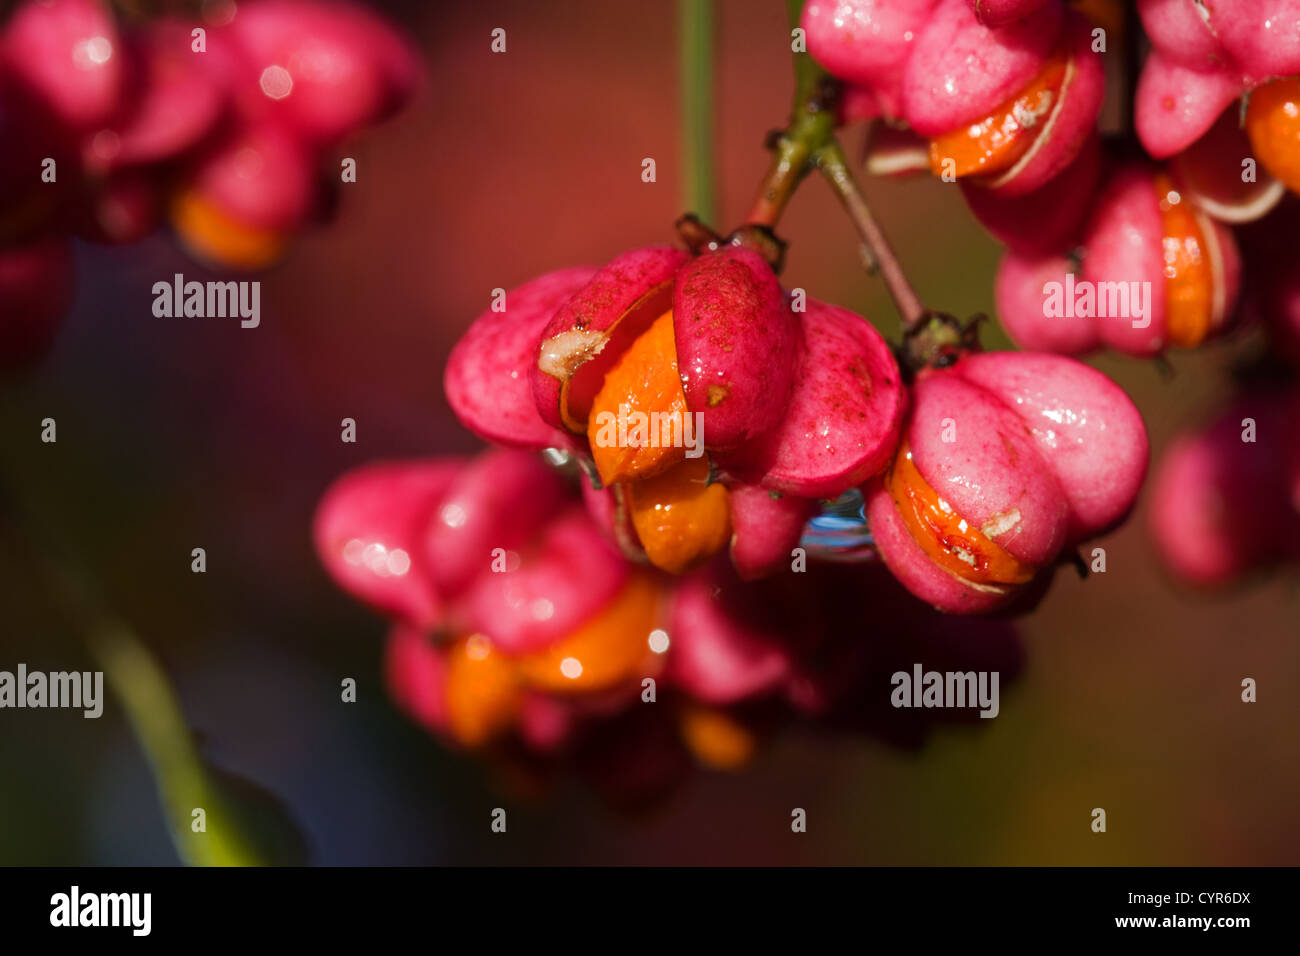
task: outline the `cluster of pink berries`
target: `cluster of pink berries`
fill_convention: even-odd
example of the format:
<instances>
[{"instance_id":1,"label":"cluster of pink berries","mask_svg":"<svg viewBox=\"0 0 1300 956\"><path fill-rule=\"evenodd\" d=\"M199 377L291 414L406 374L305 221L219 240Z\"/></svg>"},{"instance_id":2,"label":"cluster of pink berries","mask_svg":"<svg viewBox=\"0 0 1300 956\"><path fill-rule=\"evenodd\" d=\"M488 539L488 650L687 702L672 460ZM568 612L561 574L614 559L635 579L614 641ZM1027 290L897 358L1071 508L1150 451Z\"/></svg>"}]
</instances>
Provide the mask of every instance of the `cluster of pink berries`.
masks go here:
<instances>
[{"instance_id":1,"label":"cluster of pink berries","mask_svg":"<svg viewBox=\"0 0 1300 956\"><path fill-rule=\"evenodd\" d=\"M1108 378L1069 357L1042 353L982 354L964 337L904 365L864 317L781 286L769 260L739 233L682 251L655 246L623 252L604 266L563 268L507 291L476 319L449 358L444 384L451 407L470 430L502 448L472 463L438 461L374 466L345 475L323 499L316 524L322 562L345 588L394 617L390 678L399 699L431 729L463 745L521 744L528 753L567 752L602 722L578 718L620 714L661 687L672 696L670 736L708 765L733 766L751 751L763 719L778 711L818 716L835 710L888 642L863 632L856 608L888 609L891 629L908 620L907 639L955 621L927 614L926 605L965 614L1032 607L1074 547L1120 523L1136 500L1147 467L1147 437L1136 407ZM1032 197L1085 157L1101 100L1101 75L1083 18L1045 5L1029 24L984 28L964 4L856 4L901 32L894 48L870 29L869 58L851 78L876 112L934 137L936 167L944 167L949 147L967 165L972 147L958 142L967 111L1020 94L1042 128L977 171L980 185L1010 204ZM859 502L880 562L809 567L804 537L809 520L835 499ZM811 53L851 60L853 43L834 39L846 24L813 2L804 13ZM578 464L579 498L539 458L543 452ZM909 68L926 74L925 88L899 79ZM1001 625L966 620L962 626L984 631Z\"/></svg>"},{"instance_id":2,"label":"cluster of pink berries","mask_svg":"<svg viewBox=\"0 0 1300 956\"><path fill-rule=\"evenodd\" d=\"M1251 388L1211 422L1175 440L1163 457L1152 484L1151 533L1170 568L1182 579L1204 587L1230 584L1247 573L1280 563L1300 561L1300 432L1295 424L1300 413L1300 390L1293 386L1280 389ZM1280 452L1275 446L1282 435Z\"/></svg>"},{"instance_id":3,"label":"cluster of pink berries","mask_svg":"<svg viewBox=\"0 0 1300 956\"><path fill-rule=\"evenodd\" d=\"M1240 370L1237 395L1208 424L1196 427L1174 441L1159 462L1152 484L1150 532L1166 563L1180 579L1205 587L1233 584L1249 573L1300 561L1300 381L1300 276L1294 242L1300 234L1300 203L1289 199L1269 216L1238 229L1244 266L1243 323L1264 327L1267 355Z\"/></svg>"},{"instance_id":4,"label":"cluster of pink berries","mask_svg":"<svg viewBox=\"0 0 1300 956\"><path fill-rule=\"evenodd\" d=\"M1194 0L1138 0L1139 23L1115 0L972 0L810 0L802 15L810 53L855 90L846 100L847 119L874 119L867 168L894 172L926 168L959 184L973 214L1008 248L995 285L1000 320L1019 346L1075 355L1105 347L1143 358L1197 345L1237 325L1242 292L1241 259L1232 226L1264 218L1290 191L1300 190L1300 1L1248 0L1212 4ZM1151 44L1134 96L1136 138L1098 138L1105 56L1120 61L1126 47L1137 49L1140 26ZM1296 325L1300 318L1292 311L1273 320Z\"/></svg>"},{"instance_id":5,"label":"cluster of pink berries","mask_svg":"<svg viewBox=\"0 0 1300 956\"><path fill-rule=\"evenodd\" d=\"M1000 671L1008 681L1020 670L1020 647L1008 622L937 616L895 586L880 566L829 565L812 573L745 583L724 559L681 577L626 559L585 508L572 482L532 452L497 448L470 459L433 459L376 463L345 474L322 497L315 523L315 546L336 583L392 621L385 660L389 687L396 701L419 723L453 746L490 752L509 768L529 776L575 770L615 804L637 806L670 790L694 766L735 769L790 718L904 743L919 740L931 720L972 719L974 712L928 712L901 720L877 689L927 655L967 669ZM860 614L866 604L890 626L864 635Z\"/></svg>"},{"instance_id":6,"label":"cluster of pink berries","mask_svg":"<svg viewBox=\"0 0 1300 956\"><path fill-rule=\"evenodd\" d=\"M104 0L24 0L0 28L0 246L0 352L15 364L40 354L52 338L72 287L71 237L110 243L133 242L167 222L185 247L201 261L222 268L261 269L278 259L293 234L327 206L328 191L343 179L334 151L351 133L390 114L410 95L418 77L418 60L403 38L360 4L298 0L244 0L205 4L203 19L168 17L137 22L117 18Z\"/></svg>"},{"instance_id":7,"label":"cluster of pink berries","mask_svg":"<svg viewBox=\"0 0 1300 956\"><path fill-rule=\"evenodd\" d=\"M948 355L941 366L921 369L909 393L893 354L866 320L847 310L783 293L768 263L748 249L727 247L693 256L660 246L624 253L598 271L566 268L506 293L505 308L481 314L451 355L445 380L449 401L467 427L490 441L522 448L567 450L588 466L584 495L593 518L626 557L679 575L706 565L723 551L746 579L791 573L806 522L822 501L859 491L866 501L876 547L890 568L913 593L943 610L963 613L1009 606L1047 580L1065 550L1113 526L1130 510L1145 474L1148 446L1141 418L1124 393L1103 375L1067 357L1025 353ZM633 438L611 426L638 415L650 423L695 422L698 458L653 429Z\"/></svg>"},{"instance_id":8,"label":"cluster of pink berries","mask_svg":"<svg viewBox=\"0 0 1300 956\"><path fill-rule=\"evenodd\" d=\"M1147 465L1146 433L1134 406L1105 376L1067 357L1023 353L954 355L919 372L909 393L893 354L862 316L781 290L769 263L748 249L728 246L692 255L659 246L624 253L602 268L564 268L509 291L474 322L449 359L445 384L452 407L471 430L503 447L472 462L438 460L370 466L348 473L325 495L318 512L315 540L324 565L342 586L396 620L390 644L390 682L399 700L432 730L459 744L572 756L605 721L664 690L674 703L661 709L674 746L717 768L743 763L777 713L821 718L882 697L860 692L890 656L888 637L862 631L861 607L881 613L915 657L917 641L957 626L1006 639L1004 624L930 615L925 603L958 613L1029 604L1041 594L1064 551L1118 522L1131 507ZM800 538L822 499L860 493L884 563L809 566ZM662 423L695 420L697 458L682 444L626 439L613 423L639 414ZM536 453L577 460L580 497Z\"/></svg>"},{"instance_id":9,"label":"cluster of pink berries","mask_svg":"<svg viewBox=\"0 0 1300 956\"><path fill-rule=\"evenodd\" d=\"M1300 199L1300 145L1300 0L1137 0L1136 17L1120 3L1097 0L977 0L967 5L957 0L809 0L802 16L810 53L852 88L844 100L844 120L869 119L867 170L888 173L927 168L958 183L972 213L1007 248L994 286L999 316L1008 334L1024 348L1076 356L1105 346L1135 357L1155 357L1171 347L1191 348L1229 331L1262 328L1272 360L1300 360ZM1255 567L1295 558L1300 512L1299 440L1293 371L1276 387L1251 386L1214 423L1176 442L1160 466L1153 489L1152 530L1161 552L1180 578L1200 584L1222 584ZM1096 131L1103 58L1141 53L1144 36L1149 49L1136 76L1137 56L1122 65L1131 82L1132 129L1104 138ZM877 537L890 533L885 521L874 521Z\"/></svg>"}]
</instances>

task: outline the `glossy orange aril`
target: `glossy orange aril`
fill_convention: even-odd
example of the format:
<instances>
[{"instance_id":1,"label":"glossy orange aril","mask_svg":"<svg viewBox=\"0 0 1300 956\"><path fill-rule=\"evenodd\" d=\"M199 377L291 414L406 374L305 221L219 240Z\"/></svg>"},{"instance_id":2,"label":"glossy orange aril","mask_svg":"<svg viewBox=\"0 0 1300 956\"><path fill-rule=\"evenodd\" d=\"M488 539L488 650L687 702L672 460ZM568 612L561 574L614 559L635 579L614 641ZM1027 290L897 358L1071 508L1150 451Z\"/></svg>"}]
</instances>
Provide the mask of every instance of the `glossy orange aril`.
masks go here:
<instances>
[{"instance_id":1,"label":"glossy orange aril","mask_svg":"<svg viewBox=\"0 0 1300 956\"><path fill-rule=\"evenodd\" d=\"M696 568L726 546L732 534L727 490L721 484L710 484L710 466L706 456L688 457L688 448L702 448L703 435L694 429L679 376L673 329L672 310L663 314L629 346L608 371L588 417L588 435L594 463L604 484L619 485L632 525L651 564L675 574Z\"/></svg>"},{"instance_id":2,"label":"glossy orange aril","mask_svg":"<svg viewBox=\"0 0 1300 956\"><path fill-rule=\"evenodd\" d=\"M472 747L484 744L508 728L515 718L519 701L519 681L514 663L496 648L483 635L473 634L453 645L449 652L445 687L448 722L451 733L461 744Z\"/></svg>"},{"instance_id":3,"label":"glossy orange aril","mask_svg":"<svg viewBox=\"0 0 1300 956\"><path fill-rule=\"evenodd\" d=\"M658 656L650 649L650 636L660 622L660 590L652 574L643 571L633 573L617 596L600 612L571 635L542 651L517 659L518 672L531 685L540 690L557 693L575 693L607 689L629 680L644 677L649 669L657 667Z\"/></svg>"},{"instance_id":4,"label":"glossy orange aril","mask_svg":"<svg viewBox=\"0 0 1300 956\"><path fill-rule=\"evenodd\" d=\"M885 484L910 535L934 562L953 575L975 584L994 586L1019 584L1030 581L1037 569L1016 559L979 529L972 526L939 496L919 472L909 446L905 440L885 480Z\"/></svg>"},{"instance_id":5,"label":"glossy orange aril","mask_svg":"<svg viewBox=\"0 0 1300 956\"><path fill-rule=\"evenodd\" d=\"M1282 182L1294 193L1300 194L1300 77L1290 77L1275 80L1250 92L1246 119L1246 130L1257 158L1271 175Z\"/></svg>"},{"instance_id":6,"label":"glossy orange aril","mask_svg":"<svg viewBox=\"0 0 1300 956\"><path fill-rule=\"evenodd\" d=\"M172 201L170 212L172 226L185 245L195 254L213 264L250 271L263 269L281 259L289 240L288 233L249 226L230 217L195 191L187 190L177 194Z\"/></svg>"},{"instance_id":7,"label":"glossy orange aril","mask_svg":"<svg viewBox=\"0 0 1300 956\"><path fill-rule=\"evenodd\" d=\"M735 770L749 762L757 747L757 738L753 731L722 710L689 703L682 708L679 719L681 734L687 747L701 764L719 770Z\"/></svg>"},{"instance_id":8,"label":"glossy orange aril","mask_svg":"<svg viewBox=\"0 0 1300 956\"><path fill-rule=\"evenodd\" d=\"M665 473L624 486L629 515L642 547L650 561L656 566L671 573L680 574L698 567L727 546L732 532L728 491L719 483L709 483L710 466L706 456L682 461Z\"/></svg>"},{"instance_id":9,"label":"glossy orange aril","mask_svg":"<svg viewBox=\"0 0 1300 956\"><path fill-rule=\"evenodd\" d=\"M1009 169L1030 149L1057 104L1069 65L1069 54L1063 47L1054 54L1029 84L1017 94L1005 101L986 117L932 139L930 145L930 167L936 176L948 171L959 177L994 174ZM952 161L952 166L945 169L946 161Z\"/></svg>"},{"instance_id":10,"label":"glossy orange aril","mask_svg":"<svg viewBox=\"0 0 1300 956\"><path fill-rule=\"evenodd\" d=\"M604 485L630 481L664 471L686 457L682 430L687 424L687 405L678 370L671 310L658 317L647 330L639 335L609 369L588 415L587 428L594 463Z\"/></svg>"},{"instance_id":11,"label":"glossy orange aril","mask_svg":"<svg viewBox=\"0 0 1300 956\"><path fill-rule=\"evenodd\" d=\"M1210 334L1213 317L1213 274L1204 233L1188 201L1183 198L1164 174L1158 174L1155 181L1164 230L1163 239L1164 276L1166 283L1167 321L1168 336L1171 344L1181 347L1196 346Z\"/></svg>"}]
</instances>

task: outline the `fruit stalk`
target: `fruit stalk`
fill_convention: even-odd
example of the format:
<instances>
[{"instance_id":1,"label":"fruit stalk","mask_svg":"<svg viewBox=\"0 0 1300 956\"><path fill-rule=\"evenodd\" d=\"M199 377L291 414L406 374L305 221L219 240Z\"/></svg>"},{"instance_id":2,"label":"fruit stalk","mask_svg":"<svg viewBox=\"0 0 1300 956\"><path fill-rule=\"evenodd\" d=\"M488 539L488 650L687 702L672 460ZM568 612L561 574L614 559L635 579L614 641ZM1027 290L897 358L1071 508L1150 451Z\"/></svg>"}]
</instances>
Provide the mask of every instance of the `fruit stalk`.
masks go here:
<instances>
[{"instance_id":1,"label":"fruit stalk","mask_svg":"<svg viewBox=\"0 0 1300 956\"><path fill-rule=\"evenodd\" d=\"M773 162L760 186L748 220L749 224L771 228L775 227L795 189L812 168L814 152L834 138L835 104L838 97L838 83L816 64L806 52L795 52L793 56L795 79L795 90L790 119L785 129L771 133L767 142L773 153ZM788 0L790 24L797 28L802 11L803 0Z\"/></svg>"},{"instance_id":2,"label":"fruit stalk","mask_svg":"<svg viewBox=\"0 0 1300 956\"><path fill-rule=\"evenodd\" d=\"M830 141L818 149L814 158L819 169L833 188L854 225L872 261L873 269L881 275L901 316L904 334L918 327L928 315L928 311L911 285L899 261L853 177L843 150L837 140L832 137Z\"/></svg>"},{"instance_id":3,"label":"fruit stalk","mask_svg":"<svg viewBox=\"0 0 1300 956\"><path fill-rule=\"evenodd\" d=\"M841 86L805 52L793 53L796 87L790 120L786 128L768 138L774 154L772 165L761 184L747 223L773 229L797 187L811 170L818 168L831 184L858 232L869 260L869 271L881 274L902 318L904 334L920 326L929 313L910 284L899 261L855 181L843 151L835 135L836 108ZM791 26L799 26L803 0L787 0Z\"/></svg>"},{"instance_id":4,"label":"fruit stalk","mask_svg":"<svg viewBox=\"0 0 1300 956\"><path fill-rule=\"evenodd\" d=\"M714 221L716 210L715 170L712 138L713 94L713 17L712 0L678 0L679 54L683 164L685 172L685 205L707 224Z\"/></svg>"}]
</instances>

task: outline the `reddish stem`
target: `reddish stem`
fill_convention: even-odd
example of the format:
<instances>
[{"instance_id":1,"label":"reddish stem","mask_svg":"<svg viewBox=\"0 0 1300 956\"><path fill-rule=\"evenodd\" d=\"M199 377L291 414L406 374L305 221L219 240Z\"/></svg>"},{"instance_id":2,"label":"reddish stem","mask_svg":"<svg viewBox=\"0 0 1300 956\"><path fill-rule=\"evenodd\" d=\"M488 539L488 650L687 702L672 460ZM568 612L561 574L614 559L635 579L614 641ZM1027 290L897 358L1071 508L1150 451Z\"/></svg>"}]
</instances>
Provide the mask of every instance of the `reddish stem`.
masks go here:
<instances>
[{"instance_id":1,"label":"reddish stem","mask_svg":"<svg viewBox=\"0 0 1300 956\"><path fill-rule=\"evenodd\" d=\"M833 139L818 151L816 159L818 167L831 185L853 223L870 256L875 269L883 279L900 314L905 334L918 327L930 314L913 288L904 270L853 177L842 147Z\"/></svg>"}]
</instances>

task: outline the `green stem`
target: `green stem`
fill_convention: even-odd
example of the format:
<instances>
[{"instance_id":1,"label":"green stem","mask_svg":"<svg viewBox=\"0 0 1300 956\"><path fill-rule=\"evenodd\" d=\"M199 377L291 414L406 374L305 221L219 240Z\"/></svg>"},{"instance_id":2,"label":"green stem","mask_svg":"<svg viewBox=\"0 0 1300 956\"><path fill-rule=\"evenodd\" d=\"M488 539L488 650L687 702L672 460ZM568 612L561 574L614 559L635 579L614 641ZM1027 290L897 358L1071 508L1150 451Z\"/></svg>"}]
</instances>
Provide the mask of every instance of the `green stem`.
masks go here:
<instances>
[{"instance_id":1,"label":"green stem","mask_svg":"<svg viewBox=\"0 0 1300 956\"><path fill-rule=\"evenodd\" d=\"M797 111L802 101L813 92L823 80L826 74L806 51L794 53L792 60L796 84L796 89L794 106ZM787 0L787 18L792 31L801 26L802 14L806 0Z\"/></svg>"},{"instance_id":2,"label":"green stem","mask_svg":"<svg viewBox=\"0 0 1300 956\"><path fill-rule=\"evenodd\" d=\"M902 318L904 334L920 327L930 314L913 289L854 178L847 159L835 135L835 106L840 90L838 84L805 52L794 52L795 93L790 120L786 128L773 138L773 162L760 188L748 220L752 224L773 229L799 184L812 169L819 169L835 191L859 235L869 271L881 274ZM805 0L786 0L791 29L799 25Z\"/></svg>"},{"instance_id":3,"label":"green stem","mask_svg":"<svg viewBox=\"0 0 1300 956\"><path fill-rule=\"evenodd\" d=\"M679 44L679 74L681 106L683 165L685 172L684 203L705 223L714 222L716 204L713 135L713 0L678 0Z\"/></svg>"},{"instance_id":4,"label":"green stem","mask_svg":"<svg viewBox=\"0 0 1300 956\"><path fill-rule=\"evenodd\" d=\"M816 151L833 138L835 125L833 102L837 89L828 74L805 52L794 52L793 57L795 88L790 118L787 127L772 140L773 162L760 188L748 218L749 223L770 228L775 226L798 185L812 169L811 162ZM786 0L791 28L799 26L804 0Z\"/></svg>"},{"instance_id":5,"label":"green stem","mask_svg":"<svg viewBox=\"0 0 1300 956\"><path fill-rule=\"evenodd\" d=\"M257 866L263 862L235 823L229 807L213 787L166 676L148 649L130 630L116 622L100 622L85 636L88 647L103 669L109 683L124 708L128 720L154 775L173 843L185 863L196 866ZM204 810L204 832L193 832L194 809Z\"/></svg>"},{"instance_id":6,"label":"green stem","mask_svg":"<svg viewBox=\"0 0 1300 956\"><path fill-rule=\"evenodd\" d=\"M172 842L185 864L201 866L251 866L265 863L204 764L167 677L143 641L108 609L87 573L68 557L56 554L47 537L34 533L13 492L0 484L0 534L8 535L25 565L36 574L36 583L95 659L120 703L154 776ZM194 832L195 809L203 809L205 830Z\"/></svg>"}]
</instances>

